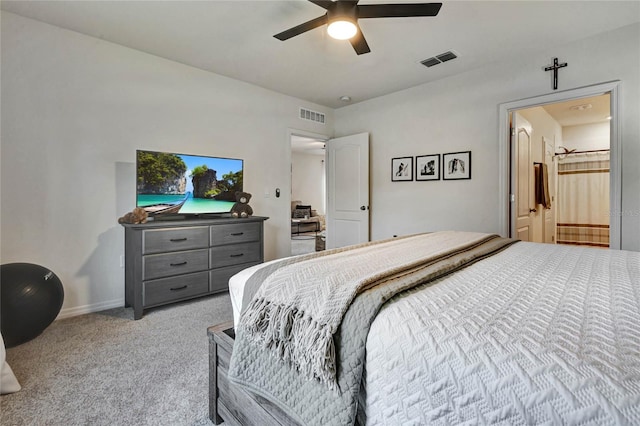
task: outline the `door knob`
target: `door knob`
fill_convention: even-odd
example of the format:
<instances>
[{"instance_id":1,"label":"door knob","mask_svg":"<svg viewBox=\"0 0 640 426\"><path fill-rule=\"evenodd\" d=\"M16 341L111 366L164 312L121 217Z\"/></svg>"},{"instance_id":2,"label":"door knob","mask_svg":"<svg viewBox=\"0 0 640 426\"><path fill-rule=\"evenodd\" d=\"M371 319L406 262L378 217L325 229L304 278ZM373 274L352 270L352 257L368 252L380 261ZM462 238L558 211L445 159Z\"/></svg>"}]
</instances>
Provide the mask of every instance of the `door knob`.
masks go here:
<instances>
[{"instance_id":1,"label":"door knob","mask_svg":"<svg viewBox=\"0 0 640 426\"><path fill-rule=\"evenodd\" d=\"M360 210L364 210L362 211L366 210L366 207L365 206L361 206L360 209Z\"/></svg>"},{"instance_id":2,"label":"door knob","mask_svg":"<svg viewBox=\"0 0 640 426\"><path fill-rule=\"evenodd\" d=\"M537 209L535 208L531 209L530 207L530 213L538 212L537 211Z\"/></svg>"}]
</instances>

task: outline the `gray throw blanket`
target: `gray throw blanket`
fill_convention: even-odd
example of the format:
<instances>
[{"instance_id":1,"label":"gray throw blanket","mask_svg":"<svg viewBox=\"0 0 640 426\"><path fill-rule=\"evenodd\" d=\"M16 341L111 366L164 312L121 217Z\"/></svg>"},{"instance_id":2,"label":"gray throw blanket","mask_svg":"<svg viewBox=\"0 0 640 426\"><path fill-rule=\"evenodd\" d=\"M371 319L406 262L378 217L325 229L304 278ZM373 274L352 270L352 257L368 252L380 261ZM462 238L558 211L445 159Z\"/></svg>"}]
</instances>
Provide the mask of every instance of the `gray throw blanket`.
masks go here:
<instances>
[{"instance_id":1,"label":"gray throw blanket","mask_svg":"<svg viewBox=\"0 0 640 426\"><path fill-rule=\"evenodd\" d=\"M496 252L513 242L493 235L455 232L440 232L371 244L341 253L336 253L285 265L271 273L265 280L251 303L242 314L229 370L229 378L274 402L290 415L305 424L351 424L355 419L356 403L364 359L364 350L368 328L383 303L398 293L441 276Z\"/></svg>"}]
</instances>

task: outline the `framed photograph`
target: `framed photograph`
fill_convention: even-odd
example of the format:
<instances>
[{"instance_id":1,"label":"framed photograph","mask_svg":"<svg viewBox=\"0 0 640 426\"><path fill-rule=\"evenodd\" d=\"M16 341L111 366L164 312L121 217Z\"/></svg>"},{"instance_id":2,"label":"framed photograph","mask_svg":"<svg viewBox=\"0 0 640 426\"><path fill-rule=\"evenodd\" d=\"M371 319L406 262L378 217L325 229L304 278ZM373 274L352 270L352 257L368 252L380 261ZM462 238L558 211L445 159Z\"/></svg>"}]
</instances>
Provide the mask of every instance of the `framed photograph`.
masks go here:
<instances>
[{"instance_id":1,"label":"framed photograph","mask_svg":"<svg viewBox=\"0 0 640 426\"><path fill-rule=\"evenodd\" d=\"M440 154L435 154L433 155L416 156L416 171L415 173L416 177L416 181L423 181L440 180Z\"/></svg>"},{"instance_id":2,"label":"framed photograph","mask_svg":"<svg viewBox=\"0 0 640 426\"><path fill-rule=\"evenodd\" d=\"M447 153L443 155L443 160L442 164L443 170L443 180L450 180L471 179L471 151L464 151L466 152Z\"/></svg>"},{"instance_id":3,"label":"framed photograph","mask_svg":"<svg viewBox=\"0 0 640 426\"><path fill-rule=\"evenodd\" d=\"M413 181L413 157L402 157L398 158L393 158L391 166L392 169L391 178L392 181Z\"/></svg>"}]
</instances>

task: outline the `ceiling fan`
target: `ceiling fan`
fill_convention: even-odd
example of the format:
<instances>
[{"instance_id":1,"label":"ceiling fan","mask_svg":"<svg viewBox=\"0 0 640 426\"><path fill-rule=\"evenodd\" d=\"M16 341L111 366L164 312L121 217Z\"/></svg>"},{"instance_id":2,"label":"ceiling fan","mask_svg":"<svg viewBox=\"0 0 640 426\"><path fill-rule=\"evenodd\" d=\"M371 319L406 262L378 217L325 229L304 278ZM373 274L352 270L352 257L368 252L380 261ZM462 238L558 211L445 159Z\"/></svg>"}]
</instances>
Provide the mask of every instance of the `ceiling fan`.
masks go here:
<instances>
[{"instance_id":1,"label":"ceiling fan","mask_svg":"<svg viewBox=\"0 0 640 426\"><path fill-rule=\"evenodd\" d=\"M307 0L323 8L327 11L324 15L274 35L279 40L283 41L328 23L327 31L331 37L342 40L348 39L358 55L369 53L370 49L358 24L358 19L365 18L408 17L436 16L443 3L380 4L358 5L359 0Z\"/></svg>"}]
</instances>

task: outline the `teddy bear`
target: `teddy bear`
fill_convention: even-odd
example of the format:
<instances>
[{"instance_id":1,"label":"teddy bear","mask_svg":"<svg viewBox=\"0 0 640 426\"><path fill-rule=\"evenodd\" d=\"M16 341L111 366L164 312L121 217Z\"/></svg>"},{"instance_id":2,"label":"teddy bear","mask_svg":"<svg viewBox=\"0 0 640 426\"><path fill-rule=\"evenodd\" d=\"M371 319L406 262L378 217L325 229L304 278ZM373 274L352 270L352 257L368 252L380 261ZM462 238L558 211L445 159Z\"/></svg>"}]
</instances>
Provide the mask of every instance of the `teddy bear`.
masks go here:
<instances>
[{"instance_id":1,"label":"teddy bear","mask_svg":"<svg viewBox=\"0 0 640 426\"><path fill-rule=\"evenodd\" d=\"M251 216L253 214L253 210L248 203L252 195L246 192L236 191L236 203L232 206L231 211L232 217L236 218L241 217L243 218Z\"/></svg>"},{"instance_id":2,"label":"teddy bear","mask_svg":"<svg viewBox=\"0 0 640 426\"><path fill-rule=\"evenodd\" d=\"M136 224L145 223L149 214L142 208L136 207L132 211L127 213L123 216L118 219L118 223L123 224L123 223L130 224Z\"/></svg>"}]
</instances>

